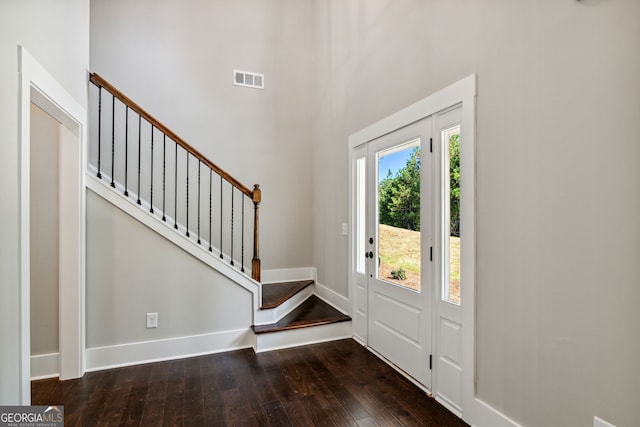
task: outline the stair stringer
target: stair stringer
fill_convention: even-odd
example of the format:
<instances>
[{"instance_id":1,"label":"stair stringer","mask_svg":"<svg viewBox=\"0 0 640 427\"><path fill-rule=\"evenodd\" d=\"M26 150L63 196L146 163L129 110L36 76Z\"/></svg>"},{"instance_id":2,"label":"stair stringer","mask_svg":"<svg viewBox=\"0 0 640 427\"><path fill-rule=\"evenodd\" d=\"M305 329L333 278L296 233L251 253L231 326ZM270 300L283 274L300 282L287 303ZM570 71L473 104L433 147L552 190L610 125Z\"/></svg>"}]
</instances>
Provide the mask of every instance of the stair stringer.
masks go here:
<instances>
[{"instance_id":1,"label":"stair stringer","mask_svg":"<svg viewBox=\"0 0 640 427\"><path fill-rule=\"evenodd\" d=\"M262 291L260 283L239 271L216 256L212 255L208 250L194 242L179 231L157 217L142 206L136 204L128 197L110 187L108 183L88 172L86 183L87 188L146 226L207 265L222 274L235 283L252 293L252 308L254 321L260 309L261 296Z\"/></svg>"}]
</instances>

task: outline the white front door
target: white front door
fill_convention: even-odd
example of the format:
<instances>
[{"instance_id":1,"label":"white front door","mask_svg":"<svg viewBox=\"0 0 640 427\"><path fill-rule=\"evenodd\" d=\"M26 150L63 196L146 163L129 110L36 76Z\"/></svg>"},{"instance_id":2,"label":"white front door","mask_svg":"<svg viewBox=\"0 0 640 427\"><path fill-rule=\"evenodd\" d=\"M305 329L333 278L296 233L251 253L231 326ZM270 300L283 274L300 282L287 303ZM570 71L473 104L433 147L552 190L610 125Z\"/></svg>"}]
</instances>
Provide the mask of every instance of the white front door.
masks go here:
<instances>
[{"instance_id":1,"label":"white front door","mask_svg":"<svg viewBox=\"0 0 640 427\"><path fill-rule=\"evenodd\" d=\"M365 251L368 309L368 346L397 366L426 388L431 390L431 375L430 366L432 319L431 303L433 294L430 253L433 210L432 203L431 163L429 153L432 124L430 117L377 139L367 144L366 178L367 186Z\"/></svg>"},{"instance_id":2,"label":"white front door","mask_svg":"<svg viewBox=\"0 0 640 427\"><path fill-rule=\"evenodd\" d=\"M402 372L431 393L436 399L468 423L473 425L475 362L475 74L453 84L416 103L369 126L350 136L350 220L353 232L350 241L350 295L354 325L354 338L399 368ZM410 188L409 182L420 188Z\"/></svg>"}]
</instances>

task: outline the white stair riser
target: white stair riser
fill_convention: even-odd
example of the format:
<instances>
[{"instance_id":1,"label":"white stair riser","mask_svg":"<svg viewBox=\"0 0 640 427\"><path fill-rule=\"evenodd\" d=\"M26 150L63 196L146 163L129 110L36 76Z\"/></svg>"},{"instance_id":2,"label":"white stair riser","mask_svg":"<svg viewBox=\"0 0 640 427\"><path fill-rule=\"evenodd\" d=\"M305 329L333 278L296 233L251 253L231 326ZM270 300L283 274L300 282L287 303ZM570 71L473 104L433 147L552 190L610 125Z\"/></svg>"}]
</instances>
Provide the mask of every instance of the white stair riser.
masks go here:
<instances>
[{"instance_id":1,"label":"white stair riser","mask_svg":"<svg viewBox=\"0 0 640 427\"><path fill-rule=\"evenodd\" d=\"M313 326L270 333L256 334L256 340L254 350L257 353L273 350L287 348L316 343L338 340L352 337L352 321L344 321L325 325Z\"/></svg>"}]
</instances>

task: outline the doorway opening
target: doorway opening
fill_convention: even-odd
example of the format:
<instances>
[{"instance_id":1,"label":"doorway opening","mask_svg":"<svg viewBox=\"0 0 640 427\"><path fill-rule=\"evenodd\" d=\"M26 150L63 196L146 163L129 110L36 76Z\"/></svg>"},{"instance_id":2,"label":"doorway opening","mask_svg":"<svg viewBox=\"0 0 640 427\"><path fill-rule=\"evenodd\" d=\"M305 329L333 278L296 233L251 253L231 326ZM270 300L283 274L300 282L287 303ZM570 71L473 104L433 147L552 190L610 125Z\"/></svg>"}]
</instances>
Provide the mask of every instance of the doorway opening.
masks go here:
<instances>
[{"instance_id":1,"label":"doorway opening","mask_svg":"<svg viewBox=\"0 0 640 427\"><path fill-rule=\"evenodd\" d=\"M84 372L85 326L84 302L85 286L85 195L86 111L23 47L19 47L18 53L19 73L19 114L20 168L20 327L20 404L29 405L31 401L31 282L31 241L41 236L31 236L31 166L31 140L32 108L39 108L34 114L46 113L53 121L52 125L57 128L57 175L58 179L57 208L49 207L57 210L57 273L58 293L51 298L57 298L58 308L58 360L49 357L47 362L57 366L60 379L80 378Z\"/></svg>"},{"instance_id":2,"label":"doorway opening","mask_svg":"<svg viewBox=\"0 0 640 427\"><path fill-rule=\"evenodd\" d=\"M31 102L30 111L30 245L30 315L31 379L41 379L59 376L59 223L60 219L59 186L59 140L60 124L35 104Z\"/></svg>"}]
</instances>

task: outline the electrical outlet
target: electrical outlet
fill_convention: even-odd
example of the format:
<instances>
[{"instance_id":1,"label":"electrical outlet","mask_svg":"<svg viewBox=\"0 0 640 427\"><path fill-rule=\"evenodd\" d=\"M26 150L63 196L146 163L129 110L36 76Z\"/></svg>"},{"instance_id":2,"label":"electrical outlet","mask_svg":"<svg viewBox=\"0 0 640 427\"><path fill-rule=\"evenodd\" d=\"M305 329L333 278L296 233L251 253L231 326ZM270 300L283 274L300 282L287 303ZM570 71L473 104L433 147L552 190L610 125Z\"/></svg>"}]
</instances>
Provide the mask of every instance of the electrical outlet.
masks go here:
<instances>
[{"instance_id":1,"label":"electrical outlet","mask_svg":"<svg viewBox=\"0 0 640 427\"><path fill-rule=\"evenodd\" d=\"M593 425L595 427L616 427L616 426L610 423L603 420L596 416L594 416L594 420Z\"/></svg>"},{"instance_id":2,"label":"electrical outlet","mask_svg":"<svg viewBox=\"0 0 640 427\"><path fill-rule=\"evenodd\" d=\"M158 314L157 312L155 313L147 313L146 316L146 328L157 328L158 326Z\"/></svg>"}]
</instances>

